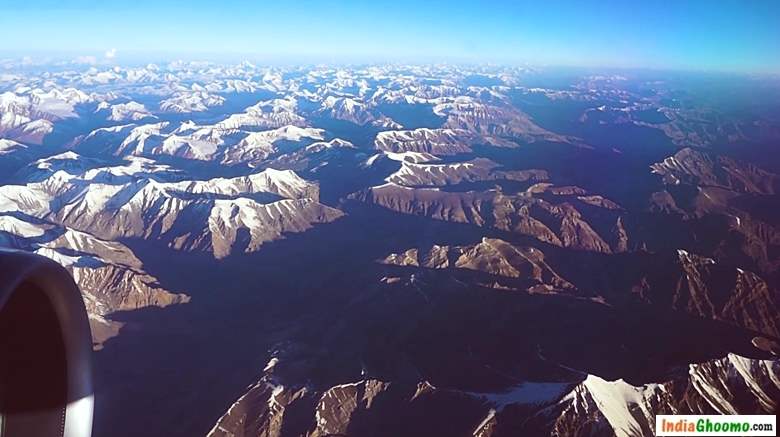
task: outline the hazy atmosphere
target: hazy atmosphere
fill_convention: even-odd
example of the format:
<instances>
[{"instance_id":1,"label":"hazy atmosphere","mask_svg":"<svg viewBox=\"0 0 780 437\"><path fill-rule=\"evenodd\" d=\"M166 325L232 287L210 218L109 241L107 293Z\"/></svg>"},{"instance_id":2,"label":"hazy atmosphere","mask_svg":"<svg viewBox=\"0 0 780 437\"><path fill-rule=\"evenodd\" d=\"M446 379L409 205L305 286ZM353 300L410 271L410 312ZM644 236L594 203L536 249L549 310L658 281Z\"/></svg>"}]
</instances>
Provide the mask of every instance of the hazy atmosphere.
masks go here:
<instances>
[{"instance_id":1,"label":"hazy atmosphere","mask_svg":"<svg viewBox=\"0 0 780 437\"><path fill-rule=\"evenodd\" d=\"M118 2L0 0L0 280L0 308L0 436L48 437L77 421L81 431L63 437L329 437L649 437L693 414L739 427L743 436L773 430L780 395L780 1L243 2L138 0ZM53 283L68 285L70 306L52 304L54 292L44 293ZM47 265L49 270L21 269L10 258ZM59 281L18 277L58 271Z\"/></svg>"}]
</instances>

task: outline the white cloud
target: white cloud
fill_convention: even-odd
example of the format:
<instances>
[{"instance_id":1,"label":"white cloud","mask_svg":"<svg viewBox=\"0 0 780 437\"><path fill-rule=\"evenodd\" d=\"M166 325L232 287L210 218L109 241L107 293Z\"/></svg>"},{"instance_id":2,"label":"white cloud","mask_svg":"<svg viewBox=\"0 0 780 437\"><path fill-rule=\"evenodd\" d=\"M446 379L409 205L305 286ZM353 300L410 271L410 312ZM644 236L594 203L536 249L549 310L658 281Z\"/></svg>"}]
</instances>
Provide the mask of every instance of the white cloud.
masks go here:
<instances>
[{"instance_id":1,"label":"white cloud","mask_svg":"<svg viewBox=\"0 0 780 437\"><path fill-rule=\"evenodd\" d=\"M109 59L113 59L116 55L117 51L115 48L111 48L105 52L105 58Z\"/></svg>"},{"instance_id":2,"label":"white cloud","mask_svg":"<svg viewBox=\"0 0 780 437\"><path fill-rule=\"evenodd\" d=\"M94 56L80 56L71 61L75 64L82 64L93 65L97 64L97 58Z\"/></svg>"}]
</instances>

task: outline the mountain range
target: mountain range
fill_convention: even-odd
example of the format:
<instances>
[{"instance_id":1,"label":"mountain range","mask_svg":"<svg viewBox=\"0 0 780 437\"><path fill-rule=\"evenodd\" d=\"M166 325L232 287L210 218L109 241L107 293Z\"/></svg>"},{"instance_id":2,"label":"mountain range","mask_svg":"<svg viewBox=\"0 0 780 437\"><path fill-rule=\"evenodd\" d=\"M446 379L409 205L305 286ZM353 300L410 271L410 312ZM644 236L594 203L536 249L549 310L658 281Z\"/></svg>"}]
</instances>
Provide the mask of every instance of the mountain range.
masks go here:
<instances>
[{"instance_id":1,"label":"mountain range","mask_svg":"<svg viewBox=\"0 0 780 437\"><path fill-rule=\"evenodd\" d=\"M780 160L775 149L780 140L780 86L773 78L740 78L740 86L718 76L681 77L665 72L604 73L496 66L398 65L288 67L175 62L166 65L24 68L0 81L0 245L49 257L68 268L81 288L94 334L97 436L379 436L632 436L653 434L656 414L775 414L780 408ZM723 85L705 92L690 83L721 81Z\"/></svg>"}]
</instances>

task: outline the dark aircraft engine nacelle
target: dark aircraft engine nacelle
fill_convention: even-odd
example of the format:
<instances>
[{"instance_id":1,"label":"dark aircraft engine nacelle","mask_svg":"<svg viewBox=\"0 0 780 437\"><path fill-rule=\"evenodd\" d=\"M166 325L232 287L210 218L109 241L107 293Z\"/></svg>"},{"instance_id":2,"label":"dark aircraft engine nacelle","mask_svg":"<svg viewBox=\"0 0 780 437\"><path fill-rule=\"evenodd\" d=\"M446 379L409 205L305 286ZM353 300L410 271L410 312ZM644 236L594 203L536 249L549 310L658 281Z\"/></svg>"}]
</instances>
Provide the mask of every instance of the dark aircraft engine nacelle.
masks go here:
<instances>
[{"instance_id":1,"label":"dark aircraft engine nacelle","mask_svg":"<svg viewBox=\"0 0 780 437\"><path fill-rule=\"evenodd\" d=\"M91 433L94 397L92 384L91 363L92 346L89 324L81 293L68 272L54 261L29 253L0 250L0 437L89 437Z\"/></svg>"}]
</instances>

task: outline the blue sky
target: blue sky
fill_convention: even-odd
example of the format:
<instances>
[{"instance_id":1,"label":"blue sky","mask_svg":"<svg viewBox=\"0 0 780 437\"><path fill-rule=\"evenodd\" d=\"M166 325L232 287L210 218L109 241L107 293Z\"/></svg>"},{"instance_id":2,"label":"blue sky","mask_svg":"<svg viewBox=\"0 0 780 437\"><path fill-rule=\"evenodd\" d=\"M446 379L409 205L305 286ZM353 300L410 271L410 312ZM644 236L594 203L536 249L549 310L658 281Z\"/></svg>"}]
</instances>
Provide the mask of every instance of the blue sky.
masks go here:
<instances>
[{"instance_id":1,"label":"blue sky","mask_svg":"<svg viewBox=\"0 0 780 437\"><path fill-rule=\"evenodd\" d=\"M634 67L761 72L780 72L780 1L683 0L675 1L482 1L478 2L423 0L317 2L313 1L171 1L1 0L0 5L0 51L22 55L68 54L102 56L107 50L116 49L116 61L144 56L248 58L319 62L333 60L353 62L391 60L514 63L579 66Z\"/></svg>"}]
</instances>

